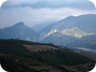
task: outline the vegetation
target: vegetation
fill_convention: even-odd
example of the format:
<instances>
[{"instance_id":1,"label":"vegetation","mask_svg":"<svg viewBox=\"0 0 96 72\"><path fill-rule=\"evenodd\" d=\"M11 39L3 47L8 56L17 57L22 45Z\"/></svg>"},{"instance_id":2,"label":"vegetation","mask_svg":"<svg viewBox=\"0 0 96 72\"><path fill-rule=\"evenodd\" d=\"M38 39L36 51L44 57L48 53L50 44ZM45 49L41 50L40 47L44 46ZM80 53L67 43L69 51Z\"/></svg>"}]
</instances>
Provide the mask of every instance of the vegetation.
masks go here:
<instances>
[{"instance_id":1,"label":"vegetation","mask_svg":"<svg viewBox=\"0 0 96 72\"><path fill-rule=\"evenodd\" d=\"M86 64L90 64L94 65L94 61L90 59L79 54L73 52L69 50L62 48L59 47L52 44L45 44L33 42L20 40L11 39L5 40L1 39L3 40L0 40L0 61L2 65L2 67L6 70L10 71L11 72L18 72L16 71L23 72L75 72L70 69L65 68L67 67L62 67L62 65L67 66L76 66L84 64L84 65ZM57 49L45 50L40 51L36 52L33 52L29 50L29 49L24 46L24 44L29 45L43 45L41 46L45 45L47 48L47 46L54 47ZM76 68L78 69L81 67Z\"/></svg>"}]
</instances>

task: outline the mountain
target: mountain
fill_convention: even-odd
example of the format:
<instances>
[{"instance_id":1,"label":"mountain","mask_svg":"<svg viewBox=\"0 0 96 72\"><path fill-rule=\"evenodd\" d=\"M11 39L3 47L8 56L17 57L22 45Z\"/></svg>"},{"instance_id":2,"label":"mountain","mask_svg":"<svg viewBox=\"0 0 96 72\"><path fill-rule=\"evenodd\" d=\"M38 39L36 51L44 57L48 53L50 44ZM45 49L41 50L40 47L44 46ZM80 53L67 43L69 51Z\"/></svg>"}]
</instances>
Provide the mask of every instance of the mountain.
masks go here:
<instances>
[{"instance_id":1,"label":"mountain","mask_svg":"<svg viewBox=\"0 0 96 72\"><path fill-rule=\"evenodd\" d=\"M95 18L96 20L96 15L94 14L88 14L86 15L82 15L75 17L77 16L70 16L66 18L52 24L51 24L43 29L41 31L41 35L43 31L46 32L50 31L54 29L57 30L61 31L67 29L72 28L70 29L74 28L78 28L80 33L80 29L83 33L87 34L86 33L89 35L92 34L96 34L96 28L95 30L96 26L96 22ZM80 34L82 34L81 32ZM46 30L47 30L48 31L46 31Z\"/></svg>"},{"instance_id":2,"label":"mountain","mask_svg":"<svg viewBox=\"0 0 96 72\"><path fill-rule=\"evenodd\" d=\"M37 37L35 36L37 36L35 31L30 28L26 26L25 26L23 22L18 22L20 23L17 23L14 25L10 27L5 28L1 30L0 31L0 38L2 39L6 39L11 38L18 39L27 40L36 41Z\"/></svg>"},{"instance_id":3,"label":"mountain","mask_svg":"<svg viewBox=\"0 0 96 72\"><path fill-rule=\"evenodd\" d=\"M78 27L82 30L86 31L87 32L91 32L96 34L96 14L88 14L86 15L82 15L77 17L76 20L77 20L76 23Z\"/></svg>"},{"instance_id":4,"label":"mountain","mask_svg":"<svg viewBox=\"0 0 96 72\"><path fill-rule=\"evenodd\" d=\"M96 49L96 35L89 35L82 38L78 38L73 36L65 35L59 32L56 32L44 38L41 42L46 43L58 45L63 46L72 47L74 47L77 48L75 47L79 48L77 47L84 48Z\"/></svg>"},{"instance_id":5,"label":"mountain","mask_svg":"<svg viewBox=\"0 0 96 72\"><path fill-rule=\"evenodd\" d=\"M92 47L93 49L93 46L91 46L96 44L96 19L95 21L96 17L96 14L85 14L87 15L74 16L70 16L63 19L59 21L51 23L52 24L48 24L51 22L49 20L49 23L43 22L46 24L37 25L37 28L35 25L34 29L35 27L34 31L33 29L26 26L25 26L23 22L20 22L16 24L13 26L2 29L0 29L0 38L3 39L1 38L5 39L12 38L26 40L41 42L49 43L53 43L59 45L65 45L75 47L75 46L78 47L76 46L85 47ZM37 30L35 29L38 28ZM79 44L76 44L77 43Z\"/></svg>"},{"instance_id":6,"label":"mountain","mask_svg":"<svg viewBox=\"0 0 96 72\"><path fill-rule=\"evenodd\" d=\"M74 41L71 43L67 44L67 46L74 47L86 48L95 49L96 51L96 35L90 35L86 36L76 41Z\"/></svg>"},{"instance_id":7,"label":"mountain","mask_svg":"<svg viewBox=\"0 0 96 72\"><path fill-rule=\"evenodd\" d=\"M82 40L87 42L90 43L96 44L96 35L89 35L84 37L83 36Z\"/></svg>"},{"instance_id":8,"label":"mountain","mask_svg":"<svg viewBox=\"0 0 96 72\"><path fill-rule=\"evenodd\" d=\"M51 24L47 26L38 32L39 38L38 36L38 41L40 41L44 39L46 35L50 32L53 27Z\"/></svg>"},{"instance_id":9,"label":"mountain","mask_svg":"<svg viewBox=\"0 0 96 72\"><path fill-rule=\"evenodd\" d=\"M83 43L84 42L85 42L89 43L87 44L91 46L88 47L96 49L96 35L89 35L87 36L82 38Z\"/></svg>"},{"instance_id":10,"label":"mountain","mask_svg":"<svg viewBox=\"0 0 96 72\"><path fill-rule=\"evenodd\" d=\"M46 38L41 41L41 42L46 43L50 43L58 45L62 45L65 46L67 44L71 43L71 42L79 40L78 38L66 35L61 34L63 33L56 32L52 34L46 37Z\"/></svg>"},{"instance_id":11,"label":"mountain","mask_svg":"<svg viewBox=\"0 0 96 72\"><path fill-rule=\"evenodd\" d=\"M95 21L96 17L96 14L85 14L87 15L74 16L70 16L66 18L54 23L47 26L39 32L39 41L42 42L42 41L44 42L58 44L63 45L61 44L70 46L75 47L76 45L76 47L80 46L81 47L90 47L95 48L91 45L94 45L91 43L96 43L96 37L94 37L96 34L96 19ZM65 41L67 40L68 42ZM59 34L59 38L58 36Z\"/></svg>"},{"instance_id":12,"label":"mountain","mask_svg":"<svg viewBox=\"0 0 96 72\"><path fill-rule=\"evenodd\" d=\"M96 33L96 28L95 30L96 26L96 14L85 14L87 15L74 16L70 16L66 18L61 20L54 24L55 29L57 29L61 30L65 28L74 27L74 26L80 28L78 29L82 30L86 32L89 32Z\"/></svg>"}]
</instances>

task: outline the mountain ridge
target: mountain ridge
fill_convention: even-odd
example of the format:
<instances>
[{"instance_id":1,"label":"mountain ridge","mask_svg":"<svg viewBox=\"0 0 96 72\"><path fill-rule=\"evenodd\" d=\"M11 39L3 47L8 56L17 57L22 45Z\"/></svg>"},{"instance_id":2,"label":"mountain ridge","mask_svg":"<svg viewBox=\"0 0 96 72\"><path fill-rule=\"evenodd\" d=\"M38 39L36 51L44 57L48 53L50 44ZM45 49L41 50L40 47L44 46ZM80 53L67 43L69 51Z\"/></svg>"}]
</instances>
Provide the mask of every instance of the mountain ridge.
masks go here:
<instances>
[{"instance_id":1,"label":"mountain ridge","mask_svg":"<svg viewBox=\"0 0 96 72\"><path fill-rule=\"evenodd\" d=\"M16 24L10 27L8 27L3 29L2 28L1 35L0 35L0 38L5 38L6 39L6 38L25 39L25 40L34 40L35 41L36 38L36 32L30 28L24 25L24 23L22 22L16 23ZM29 36L32 36L32 37ZM33 38L32 38L33 37ZM28 39L29 38L29 39ZM34 38L35 38L35 39Z\"/></svg>"},{"instance_id":2,"label":"mountain ridge","mask_svg":"<svg viewBox=\"0 0 96 72\"><path fill-rule=\"evenodd\" d=\"M47 39L47 42L48 40L51 40L51 42L53 42L55 44L56 43L57 44L56 42L60 42L61 44L60 45L62 45L62 41L63 43L66 43L66 42L64 42L64 40L62 40L66 38L66 41L68 39L68 41L69 43L67 43L67 45L70 45L73 44L75 47L76 42L79 43L81 42L81 44L77 46L84 46L85 45L85 46L88 45L87 47L89 46L89 47L92 47L92 45L94 46L95 45L96 41L94 41L92 40L92 41L90 39L92 39L93 37L92 36L94 36L94 39L96 39L95 35L96 36L96 29L95 28L96 28L96 24L95 24L96 23L96 20L95 19L96 19L96 14L86 14L86 15L80 15L80 16L70 16L59 21L52 23L46 26L46 27L37 32L32 29L33 29L28 27L23 22L19 22L12 26L10 27L8 27L3 29L0 29L0 38L2 39L3 38L4 39L5 38L5 39L13 38L13 39L22 39L23 40L35 41L35 42L46 42L46 39ZM90 36L91 35L91 37L85 39L84 37ZM61 36L61 38L60 37L58 37L59 34ZM87 42L86 44L83 44L83 43ZM87 40L89 40L89 44ZM57 39L59 38L60 40ZM68 37L70 38L68 39ZM57 36L56 33L57 33ZM66 45L66 44L63 44ZM52 35L54 35L52 36ZM53 37L51 38L51 37ZM69 40L70 39L70 41ZM75 40L75 39L77 39ZM88 39L86 40L86 39ZM52 40L54 40L52 41ZM92 45L91 44L92 43ZM94 43L94 45L93 44ZM42 24L43 25L43 24ZM39 28L39 27L38 27ZM66 37L67 36L67 37ZM65 38L64 38L65 37ZM49 38L49 39L48 39ZM83 39L84 39L84 40ZM45 40L45 41L44 40ZM56 41L56 42L55 42ZM71 43L70 43L71 42ZM73 43L72 43L73 42ZM90 45L90 46L89 45Z\"/></svg>"}]
</instances>

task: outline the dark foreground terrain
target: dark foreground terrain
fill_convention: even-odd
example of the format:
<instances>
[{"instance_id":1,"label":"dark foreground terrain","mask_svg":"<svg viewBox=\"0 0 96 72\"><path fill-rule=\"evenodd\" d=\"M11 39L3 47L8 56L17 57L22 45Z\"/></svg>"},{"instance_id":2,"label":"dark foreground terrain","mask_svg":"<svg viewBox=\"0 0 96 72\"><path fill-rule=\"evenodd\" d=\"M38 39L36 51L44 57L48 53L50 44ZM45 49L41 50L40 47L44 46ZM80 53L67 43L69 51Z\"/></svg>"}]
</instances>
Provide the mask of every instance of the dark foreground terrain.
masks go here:
<instances>
[{"instance_id":1,"label":"dark foreground terrain","mask_svg":"<svg viewBox=\"0 0 96 72\"><path fill-rule=\"evenodd\" d=\"M92 69L93 69L95 61L94 61L91 59L87 57L80 55L82 54L75 53L71 51L66 48L62 48L54 45L52 44L43 44L39 43L31 42L20 40L9 39L7 40L0 40L0 62L2 66L6 71L13 72L86 72Z\"/></svg>"}]
</instances>

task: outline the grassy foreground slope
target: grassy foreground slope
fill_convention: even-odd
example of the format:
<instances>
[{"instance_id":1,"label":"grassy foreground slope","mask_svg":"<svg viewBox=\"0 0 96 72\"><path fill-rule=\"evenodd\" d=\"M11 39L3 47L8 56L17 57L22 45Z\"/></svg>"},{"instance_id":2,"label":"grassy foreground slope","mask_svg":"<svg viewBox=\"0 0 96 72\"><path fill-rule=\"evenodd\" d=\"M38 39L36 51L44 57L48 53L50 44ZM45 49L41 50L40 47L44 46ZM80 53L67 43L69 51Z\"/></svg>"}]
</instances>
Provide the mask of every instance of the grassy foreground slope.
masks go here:
<instances>
[{"instance_id":1,"label":"grassy foreground slope","mask_svg":"<svg viewBox=\"0 0 96 72\"><path fill-rule=\"evenodd\" d=\"M87 72L87 71L92 69L94 66L94 61L86 57L79 54L73 52L65 48L61 48L57 46L50 44L45 44L32 42L20 40L9 39L5 40L1 39L3 40L0 40L0 61L3 68L8 71L13 72L18 72L16 71L21 72Z\"/></svg>"}]
</instances>

